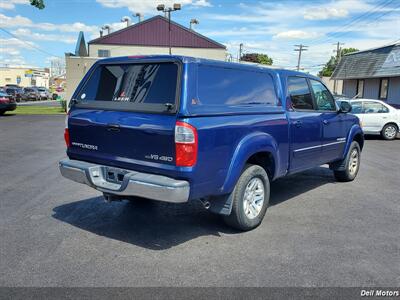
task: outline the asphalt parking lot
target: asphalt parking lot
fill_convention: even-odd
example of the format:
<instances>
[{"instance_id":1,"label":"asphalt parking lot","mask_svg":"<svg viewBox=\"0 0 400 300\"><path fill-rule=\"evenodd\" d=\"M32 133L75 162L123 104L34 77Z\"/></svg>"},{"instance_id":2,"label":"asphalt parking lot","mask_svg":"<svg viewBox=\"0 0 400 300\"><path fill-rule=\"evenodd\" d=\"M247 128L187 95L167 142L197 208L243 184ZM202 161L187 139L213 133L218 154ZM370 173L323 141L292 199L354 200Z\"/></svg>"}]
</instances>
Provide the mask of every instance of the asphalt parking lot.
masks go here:
<instances>
[{"instance_id":1,"label":"asphalt parking lot","mask_svg":"<svg viewBox=\"0 0 400 300\"><path fill-rule=\"evenodd\" d=\"M108 204L103 201L99 193L87 187L62 178L58 170L58 160L65 156L63 136L64 116L3 116L0 122L0 286L319 286L331 287L336 286L400 286L400 198L399 194L400 172L400 140L389 142L373 138L366 141L360 173L353 183L336 183L330 171L322 167L277 181L272 184L271 205L261 226L255 230L245 233L236 232L227 227L218 216L209 213L196 203L185 205L173 205L158 203L135 204L124 202Z\"/></svg>"}]
</instances>

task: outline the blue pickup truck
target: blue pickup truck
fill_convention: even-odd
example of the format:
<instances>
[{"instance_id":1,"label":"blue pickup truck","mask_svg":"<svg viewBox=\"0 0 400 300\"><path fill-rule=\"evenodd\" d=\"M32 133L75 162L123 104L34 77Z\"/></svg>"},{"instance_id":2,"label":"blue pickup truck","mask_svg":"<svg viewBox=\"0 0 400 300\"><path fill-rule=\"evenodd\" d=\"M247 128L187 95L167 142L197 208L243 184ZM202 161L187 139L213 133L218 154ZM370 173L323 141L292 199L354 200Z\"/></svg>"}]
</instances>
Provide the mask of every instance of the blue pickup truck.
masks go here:
<instances>
[{"instance_id":1,"label":"blue pickup truck","mask_svg":"<svg viewBox=\"0 0 400 300\"><path fill-rule=\"evenodd\" d=\"M338 181L351 181L357 176L364 139L358 118L348 113L352 108L345 102L338 108L331 94L319 78L299 72L267 68L255 65L241 64L178 56L133 56L99 60L87 73L72 96L65 131L68 158L59 162L61 175L74 181L88 185L103 193L106 200L111 201L124 199L135 200L143 198L176 203L199 200L212 212L221 214L229 225L241 230L251 230L260 224L268 207L271 182L278 178L306 170L324 164L329 165Z\"/></svg>"}]
</instances>

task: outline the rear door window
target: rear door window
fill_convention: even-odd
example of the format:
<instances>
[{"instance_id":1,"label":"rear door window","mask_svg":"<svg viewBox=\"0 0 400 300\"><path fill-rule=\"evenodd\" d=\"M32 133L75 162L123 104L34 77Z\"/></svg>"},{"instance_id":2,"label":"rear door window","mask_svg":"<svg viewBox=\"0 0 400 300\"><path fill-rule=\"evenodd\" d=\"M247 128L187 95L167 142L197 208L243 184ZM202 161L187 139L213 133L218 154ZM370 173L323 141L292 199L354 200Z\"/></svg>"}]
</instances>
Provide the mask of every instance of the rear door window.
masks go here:
<instances>
[{"instance_id":1,"label":"rear door window","mask_svg":"<svg viewBox=\"0 0 400 300\"><path fill-rule=\"evenodd\" d=\"M78 104L92 106L102 108L112 108L137 111L164 111L171 105L176 106L178 75L178 65L175 63L165 63L118 64L99 65L92 73L82 89L78 93L77 98Z\"/></svg>"},{"instance_id":2,"label":"rear door window","mask_svg":"<svg viewBox=\"0 0 400 300\"><path fill-rule=\"evenodd\" d=\"M297 110L314 110L315 108L312 96L306 78L302 77L288 77L288 92L293 108Z\"/></svg>"},{"instance_id":3,"label":"rear door window","mask_svg":"<svg viewBox=\"0 0 400 300\"><path fill-rule=\"evenodd\" d=\"M389 112L388 108L383 105L382 104L377 102L373 102L365 101L364 104L364 113L368 114L375 113L387 113Z\"/></svg>"}]
</instances>

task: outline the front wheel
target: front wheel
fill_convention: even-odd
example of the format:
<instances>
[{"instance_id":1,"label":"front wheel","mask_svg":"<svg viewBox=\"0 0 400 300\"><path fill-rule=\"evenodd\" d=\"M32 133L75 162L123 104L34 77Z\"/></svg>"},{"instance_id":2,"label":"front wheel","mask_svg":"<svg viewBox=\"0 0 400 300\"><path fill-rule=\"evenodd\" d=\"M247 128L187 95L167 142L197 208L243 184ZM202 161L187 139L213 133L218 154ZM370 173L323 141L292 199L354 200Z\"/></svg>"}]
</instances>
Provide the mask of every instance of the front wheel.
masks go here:
<instances>
[{"instance_id":1,"label":"front wheel","mask_svg":"<svg viewBox=\"0 0 400 300\"><path fill-rule=\"evenodd\" d=\"M248 231L260 225L266 212L268 206L270 194L270 187L268 175L264 169L257 165L252 165L248 164L243 171L233 191L233 198L232 211L229 216L224 217L225 222L229 225L239 230Z\"/></svg>"},{"instance_id":2,"label":"front wheel","mask_svg":"<svg viewBox=\"0 0 400 300\"><path fill-rule=\"evenodd\" d=\"M381 132L381 136L386 140L394 140L396 137L398 132L398 128L397 127L395 124L386 124L383 128Z\"/></svg>"},{"instance_id":3,"label":"front wheel","mask_svg":"<svg viewBox=\"0 0 400 300\"><path fill-rule=\"evenodd\" d=\"M346 182L353 181L357 175L359 170L361 154L361 150L359 145L358 142L354 141L350 144L350 148L343 162L344 168L343 170L334 170L334 175L337 180L342 182Z\"/></svg>"}]
</instances>

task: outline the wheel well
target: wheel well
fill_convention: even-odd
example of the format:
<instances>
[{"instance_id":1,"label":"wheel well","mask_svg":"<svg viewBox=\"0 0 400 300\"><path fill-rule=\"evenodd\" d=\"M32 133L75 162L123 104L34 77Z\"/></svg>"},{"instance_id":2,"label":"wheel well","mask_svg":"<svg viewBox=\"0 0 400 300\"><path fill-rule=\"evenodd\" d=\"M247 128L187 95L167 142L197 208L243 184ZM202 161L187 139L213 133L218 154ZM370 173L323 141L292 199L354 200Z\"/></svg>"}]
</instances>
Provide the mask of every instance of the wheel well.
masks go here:
<instances>
[{"instance_id":1,"label":"wheel well","mask_svg":"<svg viewBox=\"0 0 400 300\"><path fill-rule=\"evenodd\" d=\"M270 152L259 152L255 154L254 154L248 159L246 163L257 165L258 165L264 168L268 175L268 176L271 180L274 176L275 172L275 162L273 156Z\"/></svg>"},{"instance_id":2,"label":"wheel well","mask_svg":"<svg viewBox=\"0 0 400 300\"><path fill-rule=\"evenodd\" d=\"M388 125L390 124L393 125L398 129L399 129L398 125L394 122L388 122L390 123L386 123L383 127L383 128Z\"/></svg>"},{"instance_id":3,"label":"wheel well","mask_svg":"<svg viewBox=\"0 0 400 300\"><path fill-rule=\"evenodd\" d=\"M364 143L364 139L362 135L360 134L356 134L353 139L353 140L358 142L359 145L361 150L363 149Z\"/></svg>"}]
</instances>

